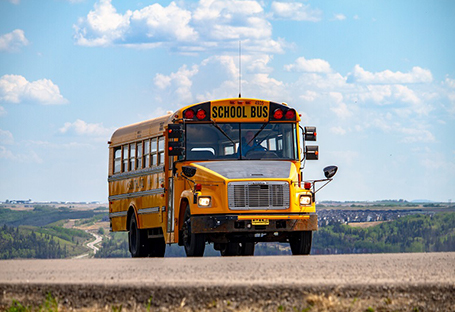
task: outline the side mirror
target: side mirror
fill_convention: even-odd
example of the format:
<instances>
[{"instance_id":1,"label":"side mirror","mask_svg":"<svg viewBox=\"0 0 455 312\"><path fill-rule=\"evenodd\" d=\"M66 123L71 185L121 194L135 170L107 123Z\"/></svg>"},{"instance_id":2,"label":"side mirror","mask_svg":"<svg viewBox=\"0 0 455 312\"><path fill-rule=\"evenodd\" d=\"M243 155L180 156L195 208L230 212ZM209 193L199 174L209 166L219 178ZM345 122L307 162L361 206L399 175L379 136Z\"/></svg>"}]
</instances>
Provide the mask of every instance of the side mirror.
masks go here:
<instances>
[{"instance_id":1,"label":"side mirror","mask_svg":"<svg viewBox=\"0 0 455 312\"><path fill-rule=\"evenodd\" d=\"M196 173L197 169L195 167L187 166L183 166L182 169L183 174L187 177L189 178L193 177Z\"/></svg>"},{"instance_id":2,"label":"side mirror","mask_svg":"<svg viewBox=\"0 0 455 312\"><path fill-rule=\"evenodd\" d=\"M181 142L171 141L169 142L168 143L168 155L171 156L178 156L183 155L185 150Z\"/></svg>"},{"instance_id":3,"label":"side mirror","mask_svg":"<svg viewBox=\"0 0 455 312\"><path fill-rule=\"evenodd\" d=\"M306 146L305 155L307 160L318 160L318 146Z\"/></svg>"},{"instance_id":4,"label":"side mirror","mask_svg":"<svg viewBox=\"0 0 455 312\"><path fill-rule=\"evenodd\" d=\"M325 167L323 170L325 177L328 179L332 178L336 173L338 168L337 166L327 166L329 167Z\"/></svg>"}]
</instances>

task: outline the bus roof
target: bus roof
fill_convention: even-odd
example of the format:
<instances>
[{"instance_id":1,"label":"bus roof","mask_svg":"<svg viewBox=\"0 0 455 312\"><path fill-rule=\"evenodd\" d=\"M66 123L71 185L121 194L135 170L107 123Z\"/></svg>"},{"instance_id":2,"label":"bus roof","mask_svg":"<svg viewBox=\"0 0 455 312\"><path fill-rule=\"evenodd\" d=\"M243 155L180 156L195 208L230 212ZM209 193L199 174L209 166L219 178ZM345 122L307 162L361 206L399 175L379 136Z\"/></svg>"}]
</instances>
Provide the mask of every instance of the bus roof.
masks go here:
<instances>
[{"instance_id":1,"label":"bus roof","mask_svg":"<svg viewBox=\"0 0 455 312\"><path fill-rule=\"evenodd\" d=\"M152 136L157 135L163 132L166 125L172 121L173 113L168 113L167 115L148 120L122 127L118 129L114 132L112 136L109 144L112 146L123 144L129 142L134 141L140 138L144 138Z\"/></svg>"}]
</instances>

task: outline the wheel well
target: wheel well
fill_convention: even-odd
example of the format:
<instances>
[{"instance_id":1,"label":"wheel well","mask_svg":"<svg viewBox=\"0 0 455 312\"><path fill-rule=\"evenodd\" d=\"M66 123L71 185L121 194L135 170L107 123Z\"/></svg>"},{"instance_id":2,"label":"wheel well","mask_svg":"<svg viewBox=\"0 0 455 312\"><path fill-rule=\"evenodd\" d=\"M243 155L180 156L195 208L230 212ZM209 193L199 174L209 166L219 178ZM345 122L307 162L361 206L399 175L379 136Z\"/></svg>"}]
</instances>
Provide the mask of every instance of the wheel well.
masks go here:
<instances>
[{"instance_id":1,"label":"wheel well","mask_svg":"<svg viewBox=\"0 0 455 312\"><path fill-rule=\"evenodd\" d=\"M130 229L130 223L131 217L135 212L134 213L134 209L131 205L128 210L127 217L127 221L126 228L128 232Z\"/></svg>"},{"instance_id":2,"label":"wheel well","mask_svg":"<svg viewBox=\"0 0 455 312\"><path fill-rule=\"evenodd\" d=\"M180 231L183 225L183 221L185 212L185 209L182 209L185 207L185 203L188 207L189 206L189 202L187 198L183 198L180 203L179 210L179 231Z\"/></svg>"}]
</instances>

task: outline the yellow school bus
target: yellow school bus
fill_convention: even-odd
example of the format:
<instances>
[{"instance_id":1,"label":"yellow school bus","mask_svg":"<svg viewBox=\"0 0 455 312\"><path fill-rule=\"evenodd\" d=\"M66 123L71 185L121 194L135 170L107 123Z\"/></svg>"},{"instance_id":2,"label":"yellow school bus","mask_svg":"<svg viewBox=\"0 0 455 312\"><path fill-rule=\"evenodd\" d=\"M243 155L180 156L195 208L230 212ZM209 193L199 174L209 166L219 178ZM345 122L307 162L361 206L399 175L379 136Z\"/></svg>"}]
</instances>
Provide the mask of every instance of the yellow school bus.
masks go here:
<instances>
[{"instance_id":1,"label":"yellow school bus","mask_svg":"<svg viewBox=\"0 0 455 312\"><path fill-rule=\"evenodd\" d=\"M166 245L176 243L184 247L187 257L203 256L206 244L211 243L224 256L253 255L256 242L289 242L293 256L310 254L313 232L318 228L315 204L316 182L330 182L337 169L336 165L324 168L325 179L303 181L303 167L306 160L318 159L318 147L305 145L307 141L316 141L316 127L300 127L300 118L295 109L287 105L264 100L239 98L233 98L194 104L164 116L120 128L114 132L109 143L109 212L111 231L128 231L130 253L134 257L164 257Z\"/></svg>"}]
</instances>

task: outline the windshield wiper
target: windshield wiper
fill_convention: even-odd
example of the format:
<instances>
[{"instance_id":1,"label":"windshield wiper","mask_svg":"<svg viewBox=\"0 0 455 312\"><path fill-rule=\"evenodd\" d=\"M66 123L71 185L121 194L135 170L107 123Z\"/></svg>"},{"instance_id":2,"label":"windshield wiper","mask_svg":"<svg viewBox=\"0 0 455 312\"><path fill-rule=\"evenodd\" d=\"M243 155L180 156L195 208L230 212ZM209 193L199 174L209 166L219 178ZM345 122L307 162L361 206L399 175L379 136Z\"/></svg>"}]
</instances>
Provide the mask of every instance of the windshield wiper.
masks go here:
<instances>
[{"instance_id":1,"label":"windshield wiper","mask_svg":"<svg viewBox=\"0 0 455 312\"><path fill-rule=\"evenodd\" d=\"M248 143L247 141L247 144L252 143L250 142L254 141L255 138L261 133L268 123L264 123L258 131Z\"/></svg>"},{"instance_id":2,"label":"windshield wiper","mask_svg":"<svg viewBox=\"0 0 455 312\"><path fill-rule=\"evenodd\" d=\"M232 140L230 136L217 124L213 121L212 122L212 123L224 136L232 142L235 147L235 145L236 143Z\"/></svg>"}]
</instances>

